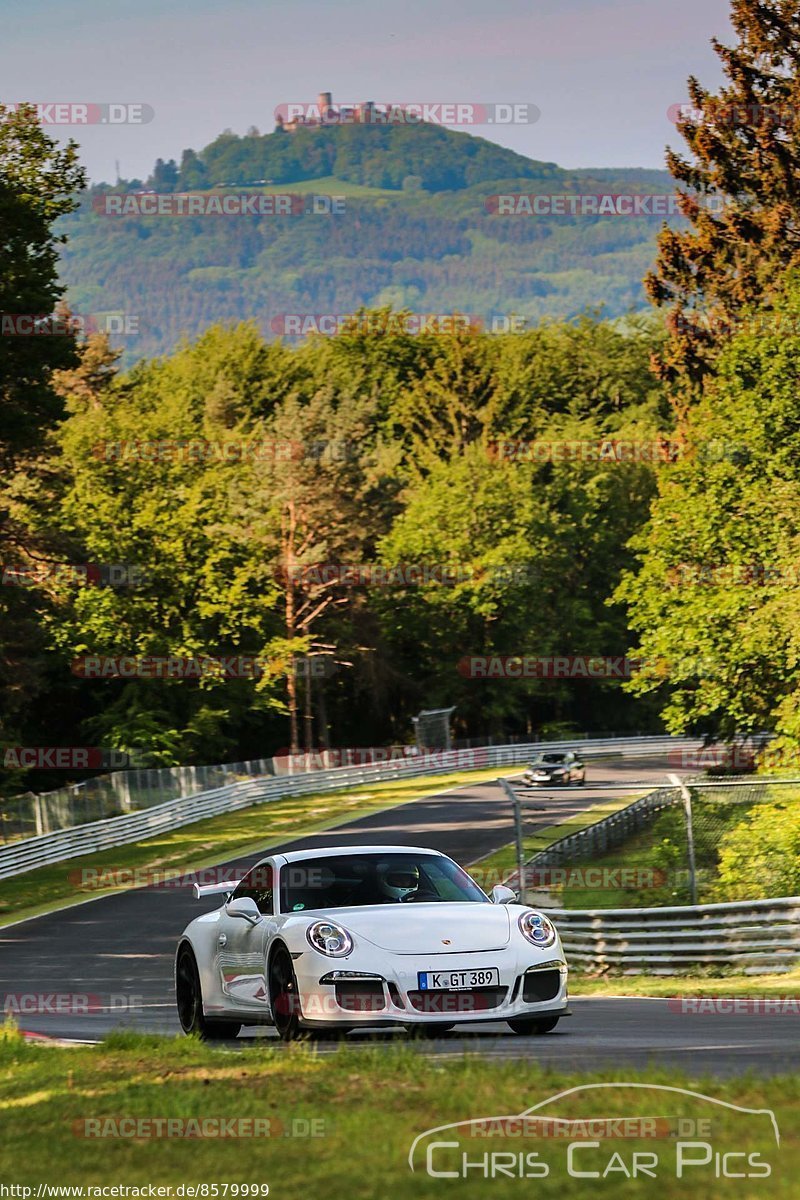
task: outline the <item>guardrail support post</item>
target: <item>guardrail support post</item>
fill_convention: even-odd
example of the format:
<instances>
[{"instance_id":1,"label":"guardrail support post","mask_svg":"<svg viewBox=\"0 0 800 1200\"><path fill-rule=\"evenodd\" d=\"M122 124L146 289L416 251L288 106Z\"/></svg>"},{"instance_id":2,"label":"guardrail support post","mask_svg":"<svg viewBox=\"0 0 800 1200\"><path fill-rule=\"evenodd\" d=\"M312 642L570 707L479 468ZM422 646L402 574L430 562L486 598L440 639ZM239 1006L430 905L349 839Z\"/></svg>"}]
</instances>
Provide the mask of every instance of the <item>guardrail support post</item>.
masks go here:
<instances>
[{"instance_id":1,"label":"guardrail support post","mask_svg":"<svg viewBox=\"0 0 800 1200\"><path fill-rule=\"evenodd\" d=\"M506 779L498 779L497 781L507 794L513 806L515 833L517 867L519 883L519 897L521 903L525 904L525 861L523 841L523 831L521 805L519 798Z\"/></svg>"},{"instance_id":2,"label":"guardrail support post","mask_svg":"<svg viewBox=\"0 0 800 1200\"><path fill-rule=\"evenodd\" d=\"M697 889L695 851L693 833L692 798L690 789L679 776L672 774L668 777L680 790L682 797L686 822L688 867L689 875L690 899L691 905L697 905Z\"/></svg>"}]
</instances>

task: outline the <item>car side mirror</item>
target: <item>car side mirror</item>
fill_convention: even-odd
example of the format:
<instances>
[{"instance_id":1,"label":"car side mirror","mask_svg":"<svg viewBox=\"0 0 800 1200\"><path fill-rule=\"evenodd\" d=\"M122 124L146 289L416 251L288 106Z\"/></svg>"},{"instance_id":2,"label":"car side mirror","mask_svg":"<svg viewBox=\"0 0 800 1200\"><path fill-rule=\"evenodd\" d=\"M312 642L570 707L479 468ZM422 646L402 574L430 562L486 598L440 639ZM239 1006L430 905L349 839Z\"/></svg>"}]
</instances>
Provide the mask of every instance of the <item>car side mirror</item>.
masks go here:
<instances>
[{"instance_id":1,"label":"car side mirror","mask_svg":"<svg viewBox=\"0 0 800 1200\"><path fill-rule=\"evenodd\" d=\"M226 906L226 913L230 916L245 919L252 925L260 923L262 916L256 903L251 897L244 896L235 898L229 901Z\"/></svg>"},{"instance_id":2,"label":"car side mirror","mask_svg":"<svg viewBox=\"0 0 800 1200\"><path fill-rule=\"evenodd\" d=\"M517 893L507 886L498 884L492 888L491 897L493 903L498 904L507 904L514 903L518 900Z\"/></svg>"}]
</instances>

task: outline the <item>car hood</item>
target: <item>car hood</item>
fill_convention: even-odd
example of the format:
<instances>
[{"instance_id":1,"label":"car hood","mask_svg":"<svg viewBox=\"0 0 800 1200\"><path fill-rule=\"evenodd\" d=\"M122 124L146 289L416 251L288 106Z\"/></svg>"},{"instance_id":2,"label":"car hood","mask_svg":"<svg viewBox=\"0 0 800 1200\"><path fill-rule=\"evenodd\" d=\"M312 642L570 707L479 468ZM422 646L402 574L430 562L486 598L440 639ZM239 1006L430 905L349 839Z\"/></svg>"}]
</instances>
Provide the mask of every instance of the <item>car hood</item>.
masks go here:
<instances>
[{"instance_id":1,"label":"car hood","mask_svg":"<svg viewBox=\"0 0 800 1200\"><path fill-rule=\"evenodd\" d=\"M501 950L508 945L510 938L510 918L505 905L436 902L379 905L345 909L329 910L330 917L358 938L369 942L382 949L400 954L431 955Z\"/></svg>"},{"instance_id":2,"label":"car hood","mask_svg":"<svg viewBox=\"0 0 800 1200\"><path fill-rule=\"evenodd\" d=\"M568 764L544 764L542 765L533 765L528 768L528 773L543 774L551 774L568 770Z\"/></svg>"}]
</instances>

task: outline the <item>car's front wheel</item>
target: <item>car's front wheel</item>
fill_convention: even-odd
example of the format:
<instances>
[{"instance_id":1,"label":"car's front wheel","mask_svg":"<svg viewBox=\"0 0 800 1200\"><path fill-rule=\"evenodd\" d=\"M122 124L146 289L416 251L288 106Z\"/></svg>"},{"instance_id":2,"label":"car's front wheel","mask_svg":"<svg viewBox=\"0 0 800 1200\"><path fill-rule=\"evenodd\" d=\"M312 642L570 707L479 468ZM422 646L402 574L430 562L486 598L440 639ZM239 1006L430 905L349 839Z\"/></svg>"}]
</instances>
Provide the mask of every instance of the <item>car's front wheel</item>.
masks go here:
<instances>
[{"instance_id":1,"label":"car's front wheel","mask_svg":"<svg viewBox=\"0 0 800 1200\"><path fill-rule=\"evenodd\" d=\"M516 1018L508 1021L509 1026L515 1034L524 1035L542 1035L550 1032L558 1025L559 1016L545 1018Z\"/></svg>"},{"instance_id":2,"label":"car's front wheel","mask_svg":"<svg viewBox=\"0 0 800 1200\"><path fill-rule=\"evenodd\" d=\"M179 953L176 969L176 997L179 1020L184 1033L197 1036L204 1040L225 1040L235 1038L241 1029L241 1023L230 1021L210 1021L204 1016L200 977L194 953L188 945L184 945Z\"/></svg>"},{"instance_id":3,"label":"car's front wheel","mask_svg":"<svg viewBox=\"0 0 800 1200\"><path fill-rule=\"evenodd\" d=\"M274 1024L281 1039L285 1041L296 1040L300 1035L300 1001L296 978L289 952L283 948L277 948L271 959L269 969L269 991L271 1008Z\"/></svg>"}]
</instances>

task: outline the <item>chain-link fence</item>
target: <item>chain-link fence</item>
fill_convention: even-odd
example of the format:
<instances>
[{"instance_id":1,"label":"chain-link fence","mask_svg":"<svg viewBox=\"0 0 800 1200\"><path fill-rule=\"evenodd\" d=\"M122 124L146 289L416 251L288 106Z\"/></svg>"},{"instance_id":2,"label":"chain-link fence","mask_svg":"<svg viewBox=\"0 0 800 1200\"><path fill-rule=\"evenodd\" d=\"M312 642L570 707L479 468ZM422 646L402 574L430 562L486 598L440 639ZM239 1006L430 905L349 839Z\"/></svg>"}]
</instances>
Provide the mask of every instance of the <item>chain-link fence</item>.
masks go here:
<instances>
[{"instance_id":1,"label":"chain-link fence","mask_svg":"<svg viewBox=\"0 0 800 1200\"><path fill-rule=\"evenodd\" d=\"M675 777L630 803L630 792L647 784L602 785L605 798L590 810L568 789L547 789L533 798L530 793L514 793L517 868L511 883L522 891L526 903L565 909L621 908L712 903L800 895L800 780L753 777L742 779L705 778L682 782Z\"/></svg>"},{"instance_id":2,"label":"chain-link fence","mask_svg":"<svg viewBox=\"0 0 800 1200\"><path fill-rule=\"evenodd\" d=\"M176 798L190 796L250 777L275 774L274 759L260 759L244 762L218 765L136 769L115 772L43 794L28 793L4 800L0 812L0 838L5 842L36 836L148 808Z\"/></svg>"},{"instance_id":3,"label":"chain-link fence","mask_svg":"<svg viewBox=\"0 0 800 1200\"><path fill-rule=\"evenodd\" d=\"M146 809L170 800L191 796L249 778L302 774L326 771L337 767L358 766L407 759L419 754L417 746L393 746L337 749L292 753L288 751L273 757L224 764L154 768L135 768L113 772L45 793L29 792L0 801L0 843L44 834Z\"/></svg>"}]
</instances>

